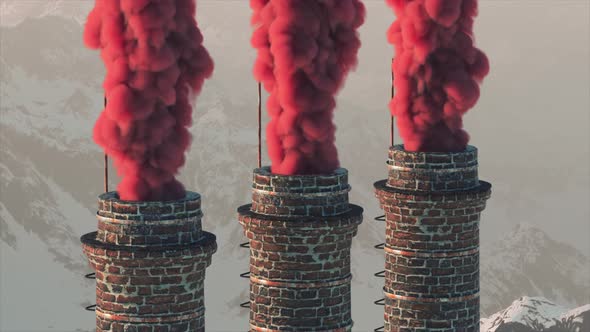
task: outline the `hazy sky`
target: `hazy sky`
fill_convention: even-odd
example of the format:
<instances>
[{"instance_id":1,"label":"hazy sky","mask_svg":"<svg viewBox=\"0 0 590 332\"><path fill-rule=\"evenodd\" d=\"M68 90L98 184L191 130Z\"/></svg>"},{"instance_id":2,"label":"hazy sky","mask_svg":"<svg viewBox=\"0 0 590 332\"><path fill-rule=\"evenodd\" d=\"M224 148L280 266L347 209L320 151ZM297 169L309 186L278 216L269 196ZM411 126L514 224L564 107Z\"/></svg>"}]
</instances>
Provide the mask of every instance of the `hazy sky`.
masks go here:
<instances>
[{"instance_id":1,"label":"hazy sky","mask_svg":"<svg viewBox=\"0 0 590 332\"><path fill-rule=\"evenodd\" d=\"M482 244L489 244L510 232L512 225L524 222L535 225L556 240L569 243L590 256L590 0L482 0L475 26L476 44L490 57L491 71L484 81L480 102L465 117L465 126L479 152L479 178L492 183L492 195L482 216L480 236ZM245 204L249 200L250 170L243 164L255 165L255 108L257 96L252 71L255 52L250 46L249 8L247 0L198 0L198 20L216 67L213 78L205 84L200 100L221 100L224 105L203 105L195 110L193 132L198 132L197 143L192 146L180 178L196 186L189 188L204 194L204 229L218 234L220 249L207 272L208 292L207 307L224 308L233 306L224 294L246 296L247 283L236 281L247 265L247 252L235 248L242 231L235 218L235 207L226 202ZM395 17L382 0L364 0L368 10L367 21L360 30L362 43L357 70L350 75L337 99L337 145L342 166L348 168L352 187L350 201L365 208L365 219L353 244L353 265L355 269L353 315L359 331L382 319L382 310L368 305L380 295L382 281L365 278L369 271L382 269L382 254L374 253L373 244L383 238L383 224L373 223L372 218L381 213L372 188L373 182L387 177L388 109L390 75L389 68L393 51L384 34ZM81 277L63 269L40 241L32 241L13 254L12 279L22 283L22 275L36 276L43 272L44 278L35 284L35 294L44 299L52 298L63 287L61 304L70 302L72 310L79 310L79 299L94 299L92 282L79 285ZM66 248L71 256L82 255L77 237L82 230L96 231L94 197L102 188L98 147L95 160L89 133L84 145L88 158L74 170L97 170L96 187L82 187L64 205L73 208L62 212L74 226L74 241ZM0 26L13 26L28 17L55 15L73 18L82 23L93 5L92 0L0 0ZM91 55L97 63L85 74L92 79L83 83L87 95L79 96L84 103L96 103L96 107L79 108L81 128L56 128L76 138L82 131L91 132L91 122L85 119L95 115L102 102L99 52L83 49L81 28L75 26L68 32L78 56L83 55L85 65ZM30 309L56 321L63 320L53 312L71 316L70 311L46 307L48 302L15 295L6 297L15 323ZM69 96L75 89L63 82L54 85L62 91L54 98L51 89L32 94L18 89L13 99L15 104L49 100L48 107L62 105L61 96ZM27 42L14 37L18 49L12 53L3 48L1 53L28 64L40 56L27 53ZM19 243L34 239L29 220L13 220ZM24 114L46 119L45 108L39 107ZM243 147L252 148L251 160L234 160L244 157ZM232 323L242 327L246 316L231 317ZM69 177L67 171L56 170L67 181L88 181ZM93 326L93 314L78 319L85 321L83 326ZM232 167L239 168L242 174L219 174ZM3 208L7 200L5 195L0 205L0 218L10 209ZM208 314L211 321L224 314L211 309ZM36 264L21 264L23 257L34 257ZM76 116L60 110L66 123ZM51 226L41 223L36 229L58 228L65 225ZM17 201L28 210L26 197ZM18 154L25 156L30 152L23 146ZM21 291L8 283L5 290ZM64 64L60 63L47 71L59 70ZM77 201L79 194L91 199ZM54 38L65 45L71 41ZM72 80L74 87L83 84Z\"/></svg>"},{"instance_id":2,"label":"hazy sky","mask_svg":"<svg viewBox=\"0 0 590 332\"><path fill-rule=\"evenodd\" d=\"M569 240L590 255L590 179L589 168L590 50L590 0L482 0L480 4L480 14L475 24L476 43L490 58L491 72L484 82L479 103L465 118L465 126L472 138L471 143L480 149L480 176L494 185L493 194L482 222L481 231L497 236L508 229L510 224L526 220L543 228L559 240ZM387 116L386 106L389 90L389 62L393 52L385 37L385 30L395 17L381 0L364 0L368 10L367 21L361 29L362 45L358 70L351 74L338 98L336 121L340 129L337 135L339 148L342 152L354 129L341 127L356 123L351 118L361 117L365 125L373 129L372 138L382 140L384 144L382 153L368 155L363 160L381 165L386 156L387 130L384 124ZM252 84L251 67L255 54L249 45L249 9L247 0L198 0L198 21L204 32L206 45L216 61L216 74L231 79L224 82L228 90L243 89L244 83ZM14 25L26 17L55 14L73 17L82 22L94 3L89 0L1 0L1 25ZM362 171L364 166L352 162L357 158L341 152L341 162L352 171Z\"/></svg>"}]
</instances>

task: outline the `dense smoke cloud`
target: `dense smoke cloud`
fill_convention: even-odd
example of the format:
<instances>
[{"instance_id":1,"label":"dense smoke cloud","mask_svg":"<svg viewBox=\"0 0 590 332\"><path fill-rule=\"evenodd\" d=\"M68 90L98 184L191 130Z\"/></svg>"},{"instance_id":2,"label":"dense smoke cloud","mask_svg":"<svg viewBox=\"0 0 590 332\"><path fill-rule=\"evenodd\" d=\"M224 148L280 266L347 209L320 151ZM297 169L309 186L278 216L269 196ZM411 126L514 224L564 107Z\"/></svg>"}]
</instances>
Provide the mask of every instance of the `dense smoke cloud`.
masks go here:
<instances>
[{"instance_id":1,"label":"dense smoke cloud","mask_svg":"<svg viewBox=\"0 0 590 332\"><path fill-rule=\"evenodd\" d=\"M406 151L464 151L470 137L463 129L462 116L477 103L480 94L479 85L489 70L489 63L485 54L474 46L473 28L474 18L477 14L477 0L386 0L393 9L397 18L388 31L388 38L395 48L395 57L392 70L394 74L396 94L390 104L391 113L397 118L397 123Z\"/></svg>"},{"instance_id":2,"label":"dense smoke cloud","mask_svg":"<svg viewBox=\"0 0 590 332\"><path fill-rule=\"evenodd\" d=\"M356 66L360 42L357 30L364 21L365 9L361 1L355 0L250 0L253 11L252 23L256 28L252 37L252 44L258 51L254 72L255 78L262 83L269 94L267 105L270 120L266 132L268 149L273 173L286 175L299 174L321 174L330 173L340 166L335 145L335 126L332 120L335 107L335 95L342 86L349 71Z\"/></svg>"},{"instance_id":3,"label":"dense smoke cloud","mask_svg":"<svg viewBox=\"0 0 590 332\"><path fill-rule=\"evenodd\" d=\"M122 180L116 189L122 200L172 200L184 197L185 193L184 186L174 177L185 161L185 153L191 142L191 137L187 127L192 124L190 98L200 92L204 80L212 74L214 64L208 53L202 45L203 39L195 20L196 0L96 0L95 6L88 17L84 33L84 42L89 48L100 49L107 73L103 84L108 104L99 117L94 128L94 139L114 160L115 167Z\"/></svg>"}]
</instances>

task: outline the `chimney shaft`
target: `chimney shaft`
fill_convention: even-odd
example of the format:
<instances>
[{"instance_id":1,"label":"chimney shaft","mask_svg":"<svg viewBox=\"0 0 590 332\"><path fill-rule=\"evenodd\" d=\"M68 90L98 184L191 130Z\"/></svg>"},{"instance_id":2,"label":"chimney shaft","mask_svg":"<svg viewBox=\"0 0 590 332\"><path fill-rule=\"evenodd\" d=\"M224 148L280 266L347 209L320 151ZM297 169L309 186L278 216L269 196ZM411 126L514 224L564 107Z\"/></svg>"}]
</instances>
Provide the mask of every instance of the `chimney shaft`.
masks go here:
<instances>
[{"instance_id":1,"label":"chimney shaft","mask_svg":"<svg viewBox=\"0 0 590 332\"><path fill-rule=\"evenodd\" d=\"M96 273L96 332L135 331L205 331L204 310L204 288L205 268L211 264L211 257L217 247L215 235L201 230L201 202L199 194L189 191L183 200L163 202L132 202L119 200L116 192L109 192L99 196L98 231L82 235L83 249Z\"/></svg>"},{"instance_id":2,"label":"chimney shaft","mask_svg":"<svg viewBox=\"0 0 590 332\"><path fill-rule=\"evenodd\" d=\"M362 208L348 203L349 186L345 169L340 168L330 175L300 175L287 176L271 174L268 166L254 170L252 203L238 208L239 220L250 243L250 331L263 331L267 332L300 330L340 332L351 331L353 323L351 315L351 296L350 251L352 239L356 235L358 226L362 221Z\"/></svg>"},{"instance_id":3,"label":"chimney shaft","mask_svg":"<svg viewBox=\"0 0 590 332\"><path fill-rule=\"evenodd\" d=\"M384 332L389 332L410 329L426 329L430 331L479 331L479 224L480 216L491 193L491 185L484 181L479 181L477 171L477 149L469 145L465 151L456 153L428 152L407 152L401 144L390 148L388 162L389 178L375 183L376 195L386 215L385 274L384 294L385 298Z\"/></svg>"}]
</instances>

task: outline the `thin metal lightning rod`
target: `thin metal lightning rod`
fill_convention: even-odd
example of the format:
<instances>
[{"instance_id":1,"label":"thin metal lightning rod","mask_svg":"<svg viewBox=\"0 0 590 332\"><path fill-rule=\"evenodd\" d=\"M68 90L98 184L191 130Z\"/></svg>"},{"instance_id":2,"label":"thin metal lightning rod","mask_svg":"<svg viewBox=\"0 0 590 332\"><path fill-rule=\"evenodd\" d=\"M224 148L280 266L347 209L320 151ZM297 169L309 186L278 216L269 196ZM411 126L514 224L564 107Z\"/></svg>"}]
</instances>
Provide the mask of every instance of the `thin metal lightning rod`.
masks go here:
<instances>
[{"instance_id":1,"label":"thin metal lightning rod","mask_svg":"<svg viewBox=\"0 0 590 332\"><path fill-rule=\"evenodd\" d=\"M394 121L394 116L390 114L390 146L393 147L394 145L394 136L395 132ZM393 62L394 58L392 58L391 79L391 99L393 99L395 92L394 83ZM382 270L375 273L374 272L374 276L380 278L385 278L385 270ZM375 301L374 302L375 305L385 306L385 298L382 298ZM375 221L381 221L386 222L386 215L381 215L374 218ZM386 243L380 243L376 245L375 244L374 248L380 250L384 250ZM384 325L374 329L374 332L384 332Z\"/></svg>"},{"instance_id":2,"label":"thin metal lightning rod","mask_svg":"<svg viewBox=\"0 0 590 332\"><path fill-rule=\"evenodd\" d=\"M108 156L105 152L104 157L104 188L105 192L108 192ZM104 100L104 105L106 108L107 103L107 99L105 95Z\"/></svg>"},{"instance_id":3,"label":"thin metal lightning rod","mask_svg":"<svg viewBox=\"0 0 590 332\"><path fill-rule=\"evenodd\" d=\"M262 101L261 88L261 84L262 83L258 82L258 168L261 168L261 162L262 154L261 150L262 142L261 130L262 114ZM238 304L242 308L250 308L250 300ZM239 277L249 279L250 277L250 271L240 273ZM250 248L249 240L240 244L240 248Z\"/></svg>"},{"instance_id":4,"label":"thin metal lightning rod","mask_svg":"<svg viewBox=\"0 0 590 332\"><path fill-rule=\"evenodd\" d=\"M106 153L104 155L104 188L105 192L108 192L108 157ZM92 272L92 273L85 274L84 277L88 279L96 279L96 272ZM98 305L94 304L85 307L85 310L90 311L96 311L96 306ZM106 107L107 102L106 95L104 98L104 106Z\"/></svg>"},{"instance_id":5,"label":"thin metal lightning rod","mask_svg":"<svg viewBox=\"0 0 590 332\"><path fill-rule=\"evenodd\" d=\"M394 117L395 116L391 115L390 124L390 146L394 146L394 138L395 130L394 121ZM392 70L391 71L391 99L393 99L395 94L394 81L394 75L393 70ZM392 58L392 68L393 69L393 62L394 58Z\"/></svg>"},{"instance_id":6,"label":"thin metal lightning rod","mask_svg":"<svg viewBox=\"0 0 590 332\"><path fill-rule=\"evenodd\" d=\"M262 144L261 131L261 123L262 103L261 88L261 84L262 83L258 82L258 168L261 168L261 163L262 155L261 148Z\"/></svg>"}]
</instances>

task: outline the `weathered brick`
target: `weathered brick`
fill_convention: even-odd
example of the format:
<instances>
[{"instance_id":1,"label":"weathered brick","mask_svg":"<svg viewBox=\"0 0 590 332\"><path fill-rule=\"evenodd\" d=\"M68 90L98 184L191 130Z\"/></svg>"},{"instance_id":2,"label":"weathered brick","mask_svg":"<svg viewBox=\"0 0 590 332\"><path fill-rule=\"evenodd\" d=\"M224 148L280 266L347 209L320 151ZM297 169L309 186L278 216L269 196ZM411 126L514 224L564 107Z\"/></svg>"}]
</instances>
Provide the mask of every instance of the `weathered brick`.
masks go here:
<instances>
[{"instance_id":1,"label":"weathered brick","mask_svg":"<svg viewBox=\"0 0 590 332\"><path fill-rule=\"evenodd\" d=\"M100 232L85 234L82 239L84 251L98 274L96 287L97 307L104 311L109 311L123 315L165 315L193 311L204 305L203 281L205 268L211 263L211 256L217 249L213 234L205 233L203 242L197 243L201 238L200 207L200 195L187 193L188 201L180 203L150 203L138 202L110 203L117 198L111 193L101 195L99 208L114 211L99 211L98 215ZM127 332L148 331L152 332L189 331L204 331L204 317L197 317L188 321L163 323L152 322L138 323L129 323L122 321L110 321L97 316L96 322L97 332L105 332L122 331ZM196 269L201 270L200 281L183 284L185 278L195 273ZM129 250L125 248L152 243L148 250ZM179 245L179 249L163 250L158 245L163 244ZM176 306L175 300L187 301L184 305ZM103 244L116 244L120 247L112 246L104 249Z\"/></svg>"},{"instance_id":2,"label":"weathered brick","mask_svg":"<svg viewBox=\"0 0 590 332\"><path fill-rule=\"evenodd\" d=\"M474 331L479 329L479 264L477 251L479 246L479 214L485 206L485 202L490 196L490 184L478 180L477 163L477 150L470 146L465 152L449 153L406 152L401 145L389 150L389 179L375 182L376 195L386 216L386 238L385 291L404 296L404 300L395 300L385 296L384 332L421 330L452 331ZM387 251L387 247L407 252L408 258L403 255ZM424 302L425 297L435 302ZM444 302L452 297L455 302Z\"/></svg>"},{"instance_id":3,"label":"weathered brick","mask_svg":"<svg viewBox=\"0 0 590 332\"><path fill-rule=\"evenodd\" d=\"M255 278L250 281L250 323L271 330L327 330L352 324L350 309L350 250L351 242L362 219L361 208L348 205L348 179L341 174L332 178L326 177L320 180L313 176L306 176L281 178L267 174L269 186L263 187L266 192L261 192L257 183L253 184L252 204L238 208L240 222L244 228L244 233L250 241L250 274ZM281 218L285 211L290 212L290 218ZM259 279L266 280L266 283L257 283ZM317 193L328 194L324 198ZM337 280L327 284L326 280ZM322 215L330 218L317 218ZM337 309L328 306L335 305Z\"/></svg>"}]
</instances>

